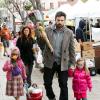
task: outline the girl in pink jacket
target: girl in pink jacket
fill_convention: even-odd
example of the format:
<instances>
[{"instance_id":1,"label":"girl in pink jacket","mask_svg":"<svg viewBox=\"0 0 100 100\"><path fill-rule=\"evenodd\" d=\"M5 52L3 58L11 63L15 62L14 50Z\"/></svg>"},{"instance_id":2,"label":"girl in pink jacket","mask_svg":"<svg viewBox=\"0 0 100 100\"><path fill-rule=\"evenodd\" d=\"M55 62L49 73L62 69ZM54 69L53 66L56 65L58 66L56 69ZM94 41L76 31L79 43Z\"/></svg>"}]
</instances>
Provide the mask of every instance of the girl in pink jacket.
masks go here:
<instances>
[{"instance_id":1,"label":"girl in pink jacket","mask_svg":"<svg viewBox=\"0 0 100 100\"><path fill-rule=\"evenodd\" d=\"M12 48L10 60L6 61L3 68L3 71L7 72L6 76L7 78L6 91L6 95L10 96L14 96L15 100L20 100L20 95L21 97L24 93L23 88L23 80L26 79L26 74L24 65L20 57L20 53L18 48L14 48L13 50Z\"/></svg>"},{"instance_id":2,"label":"girl in pink jacket","mask_svg":"<svg viewBox=\"0 0 100 100\"><path fill-rule=\"evenodd\" d=\"M90 74L88 69L85 65L85 60L81 58L82 59L78 59L76 65L76 67L74 71L72 85L73 90L74 94L74 96L76 99L77 100L82 100L80 99L84 100L87 100L87 90L89 89L90 92L92 88L92 84Z\"/></svg>"}]
</instances>

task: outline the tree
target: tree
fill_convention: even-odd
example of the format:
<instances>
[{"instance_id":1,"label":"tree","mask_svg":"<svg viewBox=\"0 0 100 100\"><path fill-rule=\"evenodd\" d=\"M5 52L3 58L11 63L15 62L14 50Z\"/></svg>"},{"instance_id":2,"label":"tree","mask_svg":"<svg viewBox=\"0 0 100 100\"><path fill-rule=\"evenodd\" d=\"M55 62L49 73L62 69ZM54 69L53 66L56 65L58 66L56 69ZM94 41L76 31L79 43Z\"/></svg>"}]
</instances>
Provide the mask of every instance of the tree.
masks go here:
<instances>
[{"instance_id":1,"label":"tree","mask_svg":"<svg viewBox=\"0 0 100 100\"><path fill-rule=\"evenodd\" d=\"M35 9L37 9L41 11L41 4L40 0L29 0L32 4L33 5L33 9L37 10Z\"/></svg>"},{"instance_id":2,"label":"tree","mask_svg":"<svg viewBox=\"0 0 100 100\"><path fill-rule=\"evenodd\" d=\"M23 0L4 0L5 4L5 6L9 11L12 15L13 21L13 30L15 35L16 31L16 27L15 22L16 15L15 17L14 13L18 12L18 14L19 14L22 21L22 25L25 25L27 20L27 16L23 16L22 11L24 11L23 6L24 4L25 6L26 0L22 1ZM27 13L27 12L26 11L26 13Z\"/></svg>"},{"instance_id":3,"label":"tree","mask_svg":"<svg viewBox=\"0 0 100 100\"><path fill-rule=\"evenodd\" d=\"M0 7L4 7L4 0L0 0Z\"/></svg>"},{"instance_id":4,"label":"tree","mask_svg":"<svg viewBox=\"0 0 100 100\"><path fill-rule=\"evenodd\" d=\"M84 3L88 1L89 0L80 0Z\"/></svg>"},{"instance_id":5,"label":"tree","mask_svg":"<svg viewBox=\"0 0 100 100\"><path fill-rule=\"evenodd\" d=\"M41 8L41 4L40 0L28 0L30 1L24 0L25 1L19 0L3 0L5 1L5 5L6 7L10 12L13 16L13 20L15 18L14 13L14 12L18 12L19 16L20 15L22 22L23 20L23 25L25 25L28 17L29 17L32 22L36 22L38 18L39 20L40 18L41 17L42 20L43 16L42 18L41 15L42 16ZM22 9L25 13L26 11L26 16L23 16L22 11ZM32 7L31 13L28 15L28 10L29 12ZM18 1L20 2L22 3L18 3Z\"/></svg>"},{"instance_id":6,"label":"tree","mask_svg":"<svg viewBox=\"0 0 100 100\"><path fill-rule=\"evenodd\" d=\"M29 16L32 21L37 22L37 20L40 20L43 22L43 16L41 9L42 9L40 0L28 0L32 3L33 9L33 11ZM41 20L41 19L42 19L42 20Z\"/></svg>"},{"instance_id":7,"label":"tree","mask_svg":"<svg viewBox=\"0 0 100 100\"><path fill-rule=\"evenodd\" d=\"M32 6L33 5L29 2L28 2L24 5L24 9L27 11L31 10Z\"/></svg>"},{"instance_id":8,"label":"tree","mask_svg":"<svg viewBox=\"0 0 100 100\"><path fill-rule=\"evenodd\" d=\"M9 0L5 0L5 2L6 6L5 4L6 7L14 17L14 12L18 12L20 16L22 21L23 21L23 24L25 24L27 19L27 16L23 16L22 11L24 11L23 7L25 4L26 0L22 2L22 0ZM19 1L19 3L17 2ZM21 2L21 3L20 4L20 2ZM27 13L27 12L26 11L26 13Z\"/></svg>"}]
</instances>

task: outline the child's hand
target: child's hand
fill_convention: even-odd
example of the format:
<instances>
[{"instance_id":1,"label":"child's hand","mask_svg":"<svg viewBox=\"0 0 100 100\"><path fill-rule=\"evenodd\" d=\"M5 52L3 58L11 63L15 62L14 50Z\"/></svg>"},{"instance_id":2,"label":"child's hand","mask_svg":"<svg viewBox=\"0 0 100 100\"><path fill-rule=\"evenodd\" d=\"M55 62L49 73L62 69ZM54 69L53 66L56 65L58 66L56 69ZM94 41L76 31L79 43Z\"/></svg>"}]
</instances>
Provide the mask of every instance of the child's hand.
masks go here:
<instances>
[{"instance_id":1,"label":"child's hand","mask_svg":"<svg viewBox=\"0 0 100 100\"><path fill-rule=\"evenodd\" d=\"M35 54L35 52L39 52L39 48L38 47L36 48L32 48L32 50Z\"/></svg>"},{"instance_id":2,"label":"child's hand","mask_svg":"<svg viewBox=\"0 0 100 100\"><path fill-rule=\"evenodd\" d=\"M74 67L76 66L72 65L69 67L74 70L76 68Z\"/></svg>"},{"instance_id":3,"label":"child's hand","mask_svg":"<svg viewBox=\"0 0 100 100\"><path fill-rule=\"evenodd\" d=\"M49 49L52 51L50 52L54 54L54 49L53 48Z\"/></svg>"},{"instance_id":4,"label":"child's hand","mask_svg":"<svg viewBox=\"0 0 100 100\"><path fill-rule=\"evenodd\" d=\"M39 53L39 48L38 47L35 49L37 53L38 51Z\"/></svg>"},{"instance_id":5,"label":"child's hand","mask_svg":"<svg viewBox=\"0 0 100 100\"><path fill-rule=\"evenodd\" d=\"M22 82L27 83L27 80L25 79L22 80L24 81Z\"/></svg>"}]
</instances>

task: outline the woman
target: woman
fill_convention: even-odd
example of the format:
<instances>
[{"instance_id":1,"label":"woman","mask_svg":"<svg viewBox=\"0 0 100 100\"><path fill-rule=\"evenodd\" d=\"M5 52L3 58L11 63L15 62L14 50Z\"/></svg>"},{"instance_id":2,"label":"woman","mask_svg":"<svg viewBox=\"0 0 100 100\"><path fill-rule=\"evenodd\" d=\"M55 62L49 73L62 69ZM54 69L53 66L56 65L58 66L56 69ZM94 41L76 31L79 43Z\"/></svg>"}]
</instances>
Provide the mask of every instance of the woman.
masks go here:
<instances>
[{"instance_id":1,"label":"woman","mask_svg":"<svg viewBox=\"0 0 100 100\"><path fill-rule=\"evenodd\" d=\"M31 29L30 28L26 26L27 27L23 27L21 34L21 35L18 39L16 44L20 51L21 55L21 57L26 67L27 79L27 81L30 87L31 83L31 77L33 65L33 63L35 59L34 58L34 54L32 48L33 48L33 44L37 43L36 42L34 38L32 38L31 33Z\"/></svg>"},{"instance_id":2,"label":"woman","mask_svg":"<svg viewBox=\"0 0 100 100\"><path fill-rule=\"evenodd\" d=\"M49 48L51 52L53 52L53 48L51 44L50 43L44 28L42 24L43 23L37 22L37 23L36 27L37 25L36 33L37 41L42 51L42 53L45 47L45 42Z\"/></svg>"}]
</instances>

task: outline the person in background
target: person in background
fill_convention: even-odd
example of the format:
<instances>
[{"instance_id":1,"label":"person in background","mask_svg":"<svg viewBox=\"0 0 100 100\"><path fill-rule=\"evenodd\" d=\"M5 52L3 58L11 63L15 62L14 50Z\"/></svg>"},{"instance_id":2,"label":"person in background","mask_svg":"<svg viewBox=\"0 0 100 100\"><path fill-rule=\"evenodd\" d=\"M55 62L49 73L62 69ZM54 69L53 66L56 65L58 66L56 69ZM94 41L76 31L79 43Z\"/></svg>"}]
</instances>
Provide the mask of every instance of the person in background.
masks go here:
<instances>
[{"instance_id":1,"label":"person in background","mask_svg":"<svg viewBox=\"0 0 100 100\"><path fill-rule=\"evenodd\" d=\"M25 67L20 57L20 52L18 48L13 48L11 52L11 55L10 60L7 60L4 65L3 70L3 71L7 72L7 78L6 91L6 95L11 96L12 96L16 99L14 100L20 100L20 96L23 96L24 95L23 80L27 79L26 78L26 74Z\"/></svg>"},{"instance_id":2,"label":"person in background","mask_svg":"<svg viewBox=\"0 0 100 100\"><path fill-rule=\"evenodd\" d=\"M14 39L13 40L13 44L16 46L17 39L21 36L21 32L20 31L16 33Z\"/></svg>"},{"instance_id":3,"label":"person in background","mask_svg":"<svg viewBox=\"0 0 100 100\"><path fill-rule=\"evenodd\" d=\"M95 23L95 27L98 28L100 28L100 19L97 19L97 23Z\"/></svg>"},{"instance_id":4,"label":"person in background","mask_svg":"<svg viewBox=\"0 0 100 100\"><path fill-rule=\"evenodd\" d=\"M2 27L0 27L0 41L1 41L2 29Z\"/></svg>"},{"instance_id":5,"label":"person in background","mask_svg":"<svg viewBox=\"0 0 100 100\"><path fill-rule=\"evenodd\" d=\"M32 23L28 23L27 26L31 29L32 33L33 34L31 34L34 40L35 37L35 30L34 32L35 28L34 30L35 25Z\"/></svg>"},{"instance_id":6,"label":"person in background","mask_svg":"<svg viewBox=\"0 0 100 100\"><path fill-rule=\"evenodd\" d=\"M52 85L53 81L53 77L56 71L58 74L58 81L60 89L60 93L59 100L68 100L68 83L67 85L68 77L68 62L70 62L72 67L73 66L75 65L75 56L74 41L73 32L64 25L64 24L66 20L66 15L65 13L60 11L61 12L57 12L55 16L55 24L51 27L47 27L45 30L47 34L47 36L52 46L54 51L52 53L50 49L47 44L46 47L44 54L44 73L43 77L44 81L44 85L46 90L46 94L49 100L56 100L56 97L53 91Z\"/></svg>"},{"instance_id":7,"label":"person in background","mask_svg":"<svg viewBox=\"0 0 100 100\"><path fill-rule=\"evenodd\" d=\"M53 51L53 49L47 37L47 35L45 31L45 29L42 24L41 22L37 22L36 26L37 26L36 32L37 42L39 44L40 48L42 51L43 52L45 48L45 42L47 44L51 51L52 53Z\"/></svg>"},{"instance_id":8,"label":"person in background","mask_svg":"<svg viewBox=\"0 0 100 100\"><path fill-rule=\"evenodd\" d=\"M47 35L45 31L45 29L42 24L41 22L37 22L36 26L37 26L35 31L37 40L37 42L42 52L42 55L44 55L45 47L45 42L47 44L51 51L52 52L53 52L53 48L49 40L48 39ZM42 72L44 72L44 67L42 65L40 68L41 73ZM39 67L37 65L39 64L36 64L36 67Z\"/></svg>"},{"instance_id":9,"label":"person in background","mask_svg":"<svg viewBox=\"0 0 100 100\"><path fill-rule=\"evenodd\" d=\"M11 38L11 36L10 31L6 25L6 23L4 23L3 26L2 30L1 33L2 31L1 36L1 41L3 42L4 48L4 56L9 56L8 52L7 51L8 47L9 49L9 41Z\"/></svg>"},{"instance_id":10,"label":"person in background","mask_svg":"<svg viewBox=\"0 0 100 100\"><path fill-rule=\"evenodd\" d=\"M92 84L89 70L88 69L85 64L85 60L81 58L77 60L76 64L76 68L74 70L73 75L72 86L74 94L74 96L76 99L77 100L82 100L80 99L84 100L87 100L87 92L88 88L91 93L92 88Z\"/></svg>"},{"instance_id":11,"label":"person in background","mask_svg":"<svg viewBox=\"0 0 100 100\"><path fill-rule=\"evenodd\" d=\"M81 44L83 44L81 43L85 41L85 35L83 31L86 25L85 21L83 20L82 19L79 23L79 25L77 29L76 30L76 40Z\"/></svg>"},{"instance_id":12,"label":"person in background","mask_svg":"<svg viewBox=\"0 0 100 100\"><path fill-rule=\"evenodd\" d=\"M52 26L53 24L53 22L51 21L49 21L49 25L47 26Z\"/></svg>"},{"instance_id":13,"label":"person in background","mask_svg":"<svg viewBox=\"0 0 100 100\"><path fill-rule=\"evenodd\" d=\"M24 63L26 68L27 78L27 82L30 87L31 85L31 76L34 62L35 58L34 56L33 45L34 43L35 45L36 41L32 36L31 33L32 35L31 30L28 26L26 26L22 28L21 35L17 40L16 45L19 49L20 51L21 57Z\"/></svg>"}]
</instances>

